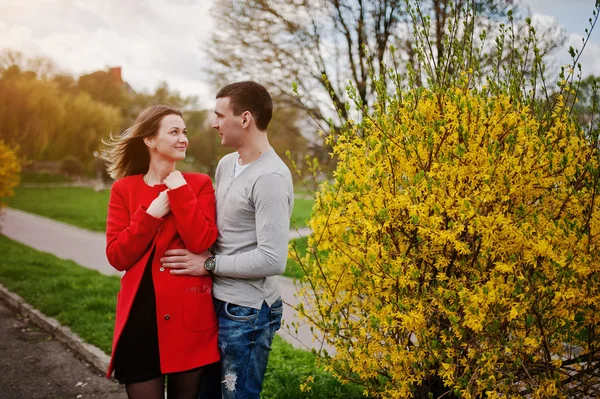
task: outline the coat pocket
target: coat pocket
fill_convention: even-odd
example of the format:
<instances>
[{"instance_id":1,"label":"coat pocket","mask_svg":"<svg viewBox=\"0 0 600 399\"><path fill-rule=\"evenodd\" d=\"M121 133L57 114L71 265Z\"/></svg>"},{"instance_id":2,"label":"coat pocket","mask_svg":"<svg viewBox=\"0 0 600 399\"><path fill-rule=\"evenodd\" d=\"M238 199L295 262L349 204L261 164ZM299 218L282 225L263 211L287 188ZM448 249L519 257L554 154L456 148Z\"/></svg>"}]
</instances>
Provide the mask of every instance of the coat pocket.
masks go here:
<instances>
[{"instance_id":1,"label":"coat pocket","mask_svg":"<svg viewBox=\"0 0 600 399\"><path fill-rule=\"evenodd\" d=\"M217 326L217 321L214 309L211 291L205 292L193 288L191 289L187 289L184 293L184 327L187 332L196 332L214 328Z\"/></svg>"}]
</instances>

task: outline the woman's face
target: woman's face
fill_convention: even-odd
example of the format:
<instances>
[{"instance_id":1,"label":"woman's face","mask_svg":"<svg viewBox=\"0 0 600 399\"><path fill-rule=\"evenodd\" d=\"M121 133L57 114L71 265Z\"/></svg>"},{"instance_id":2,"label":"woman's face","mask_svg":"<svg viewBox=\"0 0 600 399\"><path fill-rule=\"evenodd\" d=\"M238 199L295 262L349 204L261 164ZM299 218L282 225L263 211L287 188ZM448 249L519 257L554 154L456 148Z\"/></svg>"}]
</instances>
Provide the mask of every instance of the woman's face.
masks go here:
<instances>
[{"instance_id":1,"label":"woman's face","mask_svg":"<svg viewBox=\"0 0 600 399\"><path fill-rule=\"evenodd\" d=\"M172 114L166 116L161 120L157 134L149 139L151 151L151 154L154 153L167 160L176 161L185 159L187 146L188 146L187 130L183 120L179 115Z\"/></svg>"}]
</instances>

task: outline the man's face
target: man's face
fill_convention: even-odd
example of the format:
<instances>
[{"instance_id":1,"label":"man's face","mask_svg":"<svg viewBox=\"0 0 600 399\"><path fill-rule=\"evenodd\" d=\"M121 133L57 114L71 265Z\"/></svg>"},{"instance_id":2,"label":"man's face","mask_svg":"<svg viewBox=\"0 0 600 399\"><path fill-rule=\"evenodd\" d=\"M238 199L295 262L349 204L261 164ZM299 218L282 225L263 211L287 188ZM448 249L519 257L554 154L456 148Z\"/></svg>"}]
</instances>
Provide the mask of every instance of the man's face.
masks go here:
<instances>
[{"instance_id":1,"label":"man's face","mask_svg":"<svg viewBox=\"0 0 600 399\"><path fill-rule=\"evenodd\" d=\"M230 106L230 101L229 97L223 97L217 99L215 107L215 117L211 126L217 130L221 138L221 145L229 147L239 147L242 143L243 138L242 115L236 116Z\"/></svg>"}]
</instances>

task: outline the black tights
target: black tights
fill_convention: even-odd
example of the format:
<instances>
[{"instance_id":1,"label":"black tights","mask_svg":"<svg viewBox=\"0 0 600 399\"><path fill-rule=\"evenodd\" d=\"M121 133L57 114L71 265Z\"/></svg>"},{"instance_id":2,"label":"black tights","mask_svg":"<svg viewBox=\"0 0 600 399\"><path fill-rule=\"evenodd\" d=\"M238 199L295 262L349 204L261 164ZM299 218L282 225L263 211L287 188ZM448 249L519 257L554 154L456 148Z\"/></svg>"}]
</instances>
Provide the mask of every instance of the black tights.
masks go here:
<instances>
[{"instance_id":1,"label":"black tights","mask_svg":"<svg viewBox=\"0 0 600 399\"><path fill-rule=\"evenodd\" d=\"M168 399L197 399L202 375L202 368L189 371L170 374L167 375L167 393ZM129 399L164 399L165 375L161 377L148 381L138 383L126 384L126 388Z\"/></svg>"}]
</instances>

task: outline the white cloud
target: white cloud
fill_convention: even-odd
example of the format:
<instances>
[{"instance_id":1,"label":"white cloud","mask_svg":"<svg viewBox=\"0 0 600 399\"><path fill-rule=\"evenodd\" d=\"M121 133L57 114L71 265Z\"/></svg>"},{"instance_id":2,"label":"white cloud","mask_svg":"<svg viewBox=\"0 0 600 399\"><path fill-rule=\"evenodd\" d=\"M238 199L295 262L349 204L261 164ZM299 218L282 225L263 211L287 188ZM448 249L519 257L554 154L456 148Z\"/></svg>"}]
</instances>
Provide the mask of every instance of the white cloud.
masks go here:
<instances>
[{"instance_id":1,"label":"white cloud","mask_svg":"<svg viewBox=\"0 0 600 399\"><path fill-rule=\"evenodd\" d=\"M211 90L202 71L207 65L200 47L200 41L208 40L213 25L208 12L213 1L173 0L149 0L145 2L130 0L108 0L98 1L76 0L4 0L0 17L0 47L19 50L30 56L42 55L51 58L60 68L77 75L113 66L122 66L124 79L137 90L151 90L162 80L185 95L199 95L202 105Z\"/></svg>"}]
</instances>

